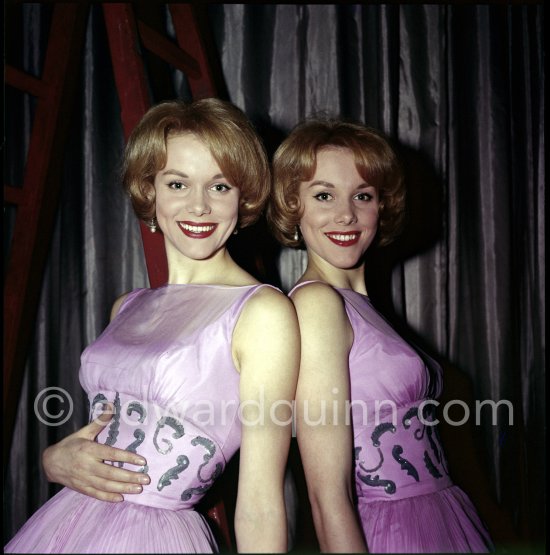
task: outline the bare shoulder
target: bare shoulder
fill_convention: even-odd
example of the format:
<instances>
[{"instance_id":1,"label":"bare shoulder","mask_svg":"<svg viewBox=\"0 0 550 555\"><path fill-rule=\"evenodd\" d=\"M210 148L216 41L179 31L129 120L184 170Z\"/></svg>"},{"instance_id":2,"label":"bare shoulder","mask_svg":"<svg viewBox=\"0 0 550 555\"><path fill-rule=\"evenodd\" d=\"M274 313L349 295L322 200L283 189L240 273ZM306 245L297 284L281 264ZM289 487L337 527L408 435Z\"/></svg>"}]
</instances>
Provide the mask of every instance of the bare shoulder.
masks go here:
<instances>
[{"instance_id":1,"label":"bare shoulder","mask_svg":"<svg viewBox=\"0 0 550 555\"><path fill-rule=\"evenodd\" d=\"M343 297L331 285L321 282L312 282L300 287L292 294L291 299L299 316L302 314L312 316L330 314L333 316L337 314L345 315L345 307Z\"/></svg>"},{"instance_id":2,"label":"bare shoulder","mask_svg":"<svg viewBox=\"0 0 550 555\"><path fill-rule=\"evenodd\" d=\"M346 352L351 348L354 336L352 327L346 311L344 300L337 290L328 284L321 282L312 282L301 287L294 292L291 298L294 305L299 323L302 341L303 352L324 352L336 349L345 348Z\"/></svg>"},{"instance_id":3,"label":"bare shoulder","mask_svg":"<svg viewBox=\"0 0 550 555\"><path fill-rule=\"evenodd\" d=\"M282 318L294 315L294 309L292 304L288 297L278 290L271 287L263 287L254 293L252 297L248 299L243 309L240 320L251 320L269 318Z\"/></svg>"},{"instance_id":4,"label":"bare shoulder","mask_svg":"<svg viewBox=\"0 0 550 555\"><path fill-rule=\"evenodd\" d=\"M262 287L254 293L252 297L248 299L241 313L234 331L234 345L250 344L252 338L257 337L264 347L267 341L280 341L289 334L298 334L298 322L295 310L289 299L280 291L270 287Z\"/></svg>"},{"instance_id":5,"label":"bare shoulder","mask_svg":"<svg viewBox=\"0 0 550 555\"><path fill-rule=\"evenodd\" d=\"M129 293L128 291L117 298L114 302L111 310L110 317L110 321L112 321L118 313L119 310L122 304L123 304Z\"/></svg>"},{"instance_id":6,"label":"bare shoulder","mask_svg":"<svg viewBox=\"0 0 550 555\"><path fill-rule=\"evenodd\" d=\"M288 298L281 292L270 287L263 287L258 290L246 303L236 324L233 335L232 348L235 364L239 372L245 368L255 368L254 374L259 375L264 371L273 374L275 366L279 375L283 371L293 374L298 361L300 336L297 316L294 307Z\"/></svg>"}]
</instances>

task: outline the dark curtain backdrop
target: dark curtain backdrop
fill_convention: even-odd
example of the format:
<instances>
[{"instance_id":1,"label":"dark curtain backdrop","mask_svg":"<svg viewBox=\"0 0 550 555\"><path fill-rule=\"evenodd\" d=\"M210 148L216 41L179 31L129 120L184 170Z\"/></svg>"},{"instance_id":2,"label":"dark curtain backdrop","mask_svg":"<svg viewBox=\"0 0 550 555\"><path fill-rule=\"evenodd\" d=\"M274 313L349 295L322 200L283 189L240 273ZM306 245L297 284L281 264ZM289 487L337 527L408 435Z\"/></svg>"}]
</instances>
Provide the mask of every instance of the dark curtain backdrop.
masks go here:
<instances>
[{"instance_id":1,"label":"dark curtain backdrop","mask_svg":"<svg viewBox=\"0 0 550 555\"><path fill-rule=\"evenodd\" d=\"M406 167L409 189L407 232L394 246L368 255L367 284L374 301L402 331L436 356L467 385L479 463L484 467L489 494L509 513L522 540L542 542L545 524L545 443L544 92L543 5L263 5L209 4L205 10L226 86L225 96L245 111L258 128L270 153L296 122L319 110L364 122L385 131L396 141ZM101 5L93 4L90 13L71 137L66 149L62 197L43 284L34 340L26 368L10 460L5 472L5 540L58 488L47 483L40 467L41 450L86 423L85 399L78 382L79 354L106 326L112 301L123 292L148 285L137 224L120 188L117 165L124 145ZM276 248L261 222L232 245L236 256L257 275L287 290L299 276L306 260L303 252ZM16 27L7 29L8 61L36 74L40 73L52 5L21 3ZM32 101L6 90L5 182L20 183L33 108ZM38 391L51 386L63 387L74 399L74 417L59 427L43 426L32 409ZM185 78L179 72L168 72L171 90L166 89L165 70L148 61L154 100L189 96ZM513 414L502 404L494 421L489 407L481 408L479 425L475 424L476 400L509 401ZM9 226L13 213L5 210L5 253L9 252ZM171 19L160 3L162 23L171 34Z\"/></svg>"}]
</instances>

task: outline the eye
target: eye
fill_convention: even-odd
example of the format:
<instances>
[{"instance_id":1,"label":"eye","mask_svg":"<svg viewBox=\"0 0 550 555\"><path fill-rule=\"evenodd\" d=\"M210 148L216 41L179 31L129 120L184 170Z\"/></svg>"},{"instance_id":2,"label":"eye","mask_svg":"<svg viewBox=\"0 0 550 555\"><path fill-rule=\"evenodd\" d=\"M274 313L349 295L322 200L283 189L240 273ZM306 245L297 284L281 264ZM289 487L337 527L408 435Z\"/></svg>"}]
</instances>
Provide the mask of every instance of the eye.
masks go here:
<instances>
[{"instance_id":1,"label":"eye","mask_svg":"<svg viewBox=\"0 0 550 555\"><path fill-rule=\"evenodd\" d=\"M185 188L185 186L183 182L179 181L172 181L168 183L168 187L171 189L176 190L181 190Z\"/></svg>"},{"instance_id":2,"label":"eye","mask_svg":"<svg viewBox=\"0 0 550 555\"><path fill-rule=\"evenodd\" d=\"M365 193L360 193L356 195L355 195L354 199L361 201L368 201L366 202L373 200L373 195L369 193L363 192Z\"/></svg>"},{"instance_id":3,"label":"eye","mask_svg":"<svg viewBox=\"0 0 550 555\"><path fill-rule=\"evenodd\" d=\"M211 190L215 191L216 192L225 192L230 190L231 188L228 184L222 183L217 183L211 186Z\"/></svg>"},{"instance_id":4,"label":"eye","mask_svg":"<svg viewBox=\"0 0 550 555\"><path fill-rule=\"evenodd\" d=\"M315 195L313 197L322 202L325 202L330 200L333 198L332 195L326 192L322 192Z\"/></svg>"}]
</instances>

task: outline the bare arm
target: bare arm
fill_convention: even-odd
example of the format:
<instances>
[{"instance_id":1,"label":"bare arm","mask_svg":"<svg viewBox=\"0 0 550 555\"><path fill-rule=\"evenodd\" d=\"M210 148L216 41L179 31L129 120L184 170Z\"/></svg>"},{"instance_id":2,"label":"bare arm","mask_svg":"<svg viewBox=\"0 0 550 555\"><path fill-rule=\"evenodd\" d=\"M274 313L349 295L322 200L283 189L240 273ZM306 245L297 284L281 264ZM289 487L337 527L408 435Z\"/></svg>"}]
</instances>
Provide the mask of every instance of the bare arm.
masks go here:
<instances>
[{"instance_id":1,"label":"bare arm","mask_svg":"<svg viewBox=\"0 0 550 555\"><path fill-rule=\"evenodd\" d=\"M291 303L283 294L271 289L263 289L247 302L235 330L233 341L234 358L240 373L240 399L242 410L242 437L235 523L238 552L287 552L287 525L283 492L283 482L291 435L291 405L295 392L299 360L299 330L295 312Z\"/></svg>"},{"instance_id":2,"label":"bare arm","mask_svg":"<svg viewBox=\"0 0 550 555\"><path fill-rule=\"evenodd\" d=\"M353 439L347 402L350 398L350 386L348 357L353 339L353 333L341 297L328 285L316 283L299 288L293 297L299 321L301 336L301 362L296 397L297 438L305 474L314 522L321 551L326 552L365 552L366 546L352 499L353 453Z\"/></svg>"},{"instance_id":3,"label":"bare arm","mask_svg":"<svg viewBox=\"0 0 550 555\"><path fill-rule=\"evenodd\" d=\"M42 454L42 462L45 473L50 482L56 482L87 495L104 501L115 502L123 501L123 494L138 493L142 491L142 484L149 484L149 477L145 474L105 464L105 460L133 464L141 466L147 463L144 458L128 451L96 443L94 439L99 434L110 419L110 415L106 413L101 417L55 444L47 448ZM111 320L115 317L126 295L123 295L116 300L111 311Z\"/></svg>"}]
</instances>

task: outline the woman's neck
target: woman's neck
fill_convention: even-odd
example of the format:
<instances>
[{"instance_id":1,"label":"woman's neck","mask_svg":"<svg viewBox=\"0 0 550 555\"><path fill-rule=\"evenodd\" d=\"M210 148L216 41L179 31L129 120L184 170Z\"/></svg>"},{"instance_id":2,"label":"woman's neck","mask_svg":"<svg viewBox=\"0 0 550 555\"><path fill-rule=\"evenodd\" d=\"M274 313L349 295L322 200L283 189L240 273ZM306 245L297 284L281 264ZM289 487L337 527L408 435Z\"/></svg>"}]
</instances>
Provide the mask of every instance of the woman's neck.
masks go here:
<instances>
[{"instance_id":1,"label":"woman's neck","mask_svg":"<svg viewBox=\"0 0 550 555\"><path fill-rule=\"evenodd\" d=\"M173 252L167 248L168 270L168 284L197 284L230 285L234 286L247 285L251 285L257 283L255 279L236 264L233 260L225 247L224 247L207 259L197 260L186 257L177 251Z\"/></svg>"},{"instance_id":2,"label":"woman's neck","mask_svg":"<svg viewBox=\"0 0 550 555\"><path fill-rule=\"evenodd\" d=\"M336 288L346 289L350 289L362 294L367 294L364 276L364 261L354 268L344 269L336 267L314 254L308 251L308 262L306 270L298 282L314 280L315 281L322 281Z\"/></svg>"}]
</instances>

